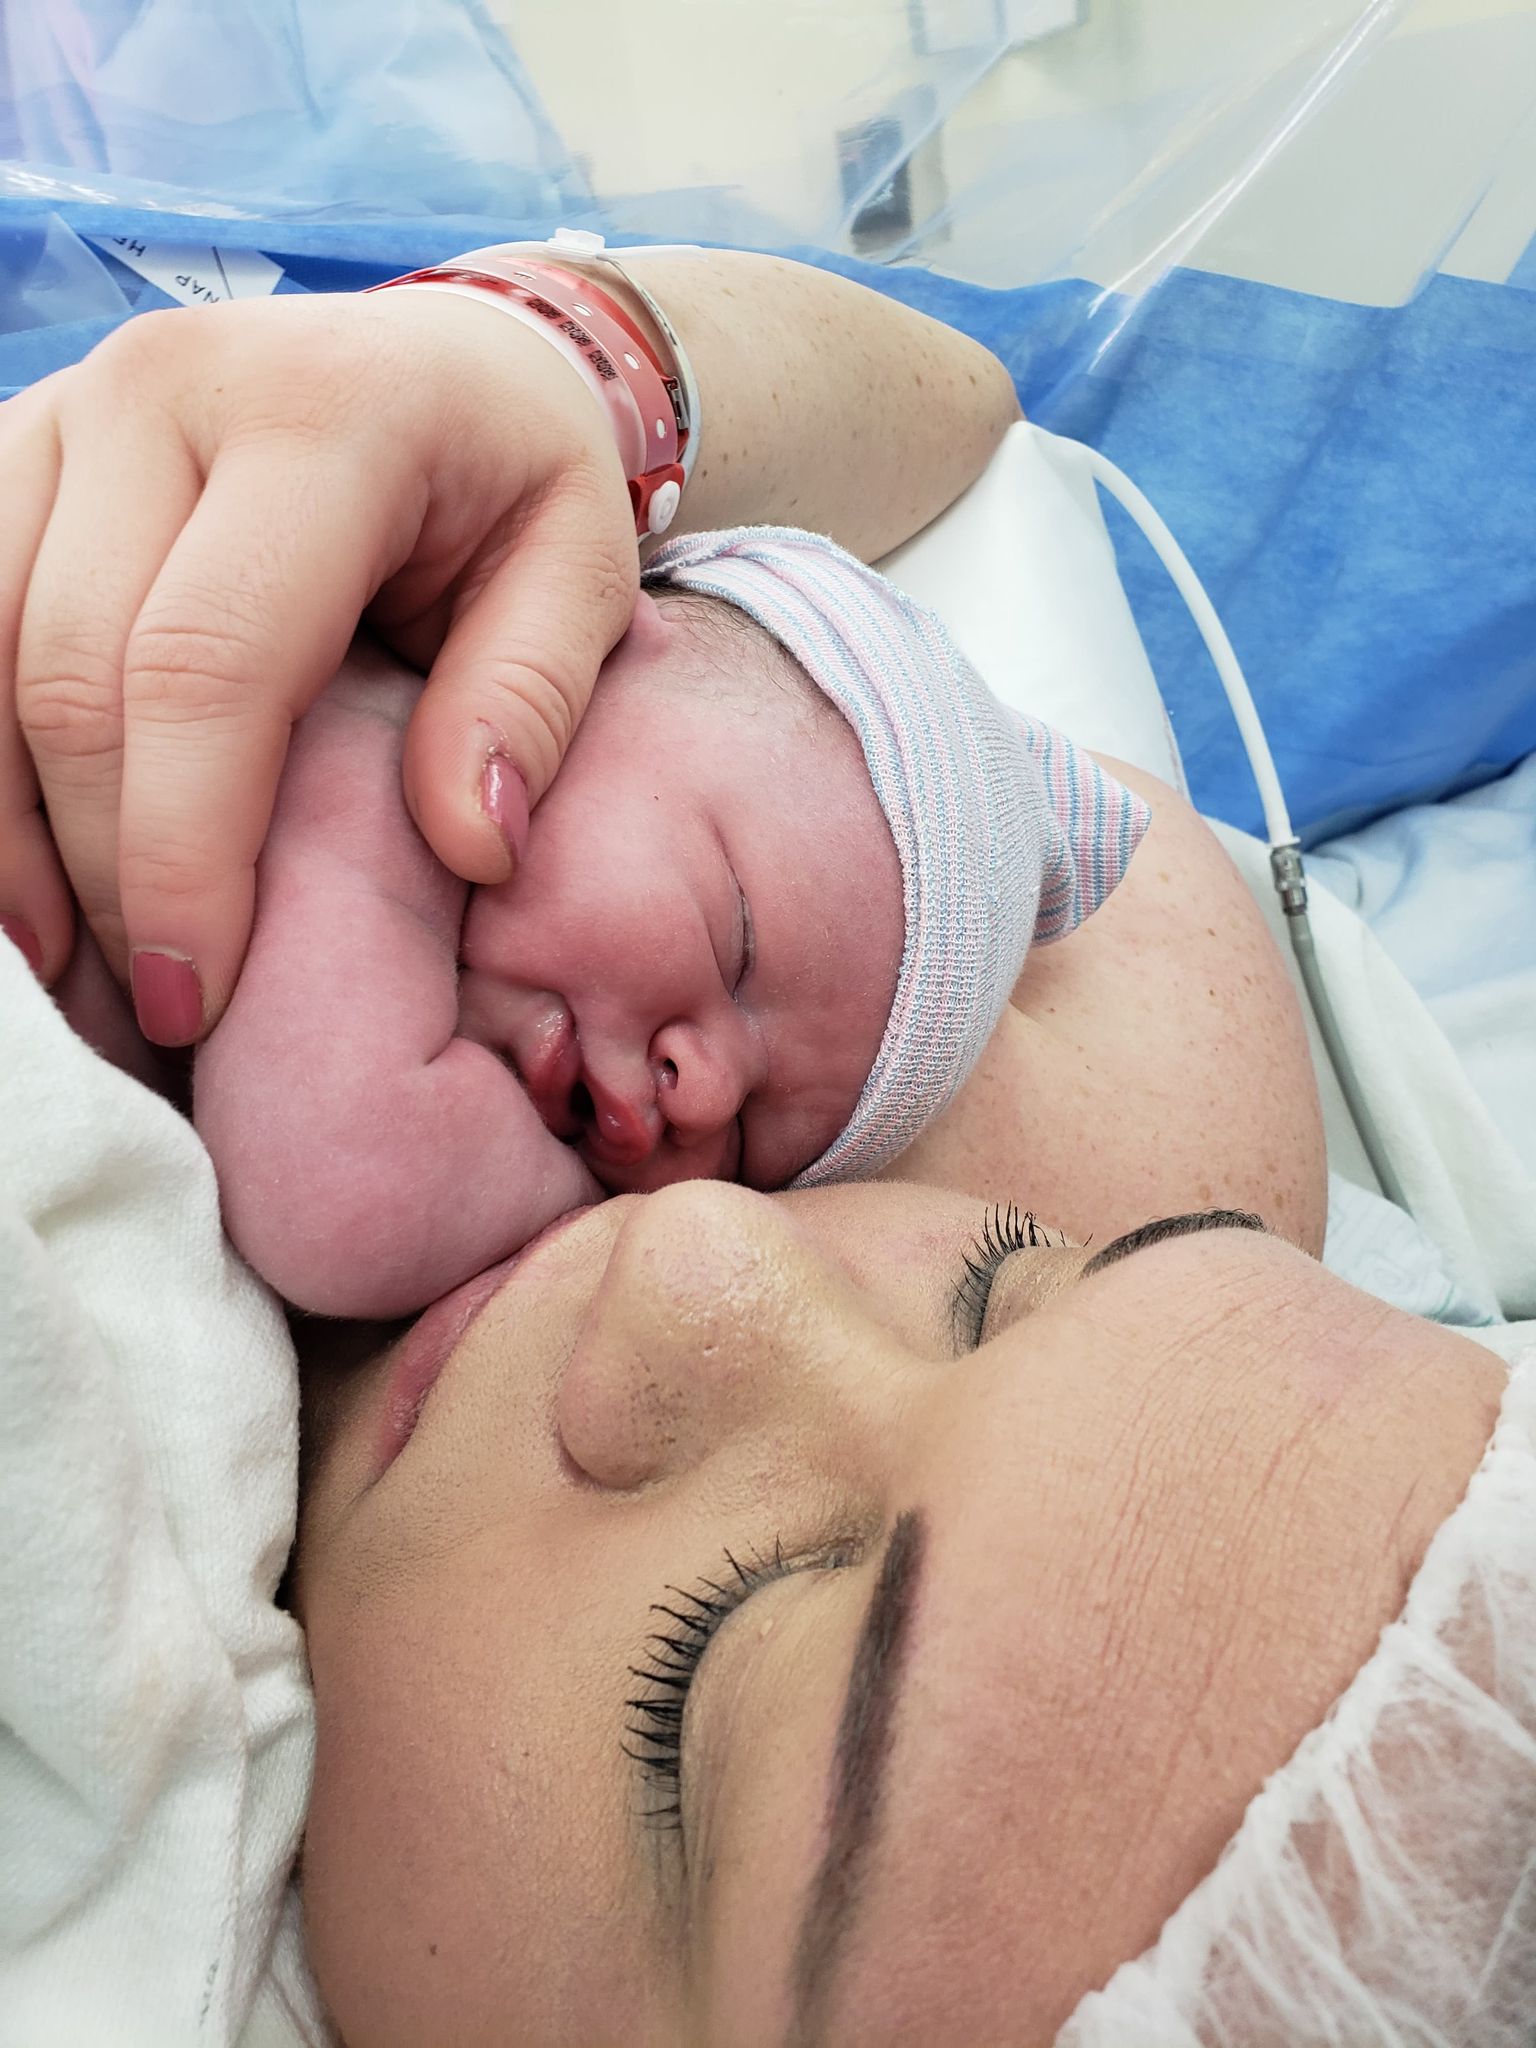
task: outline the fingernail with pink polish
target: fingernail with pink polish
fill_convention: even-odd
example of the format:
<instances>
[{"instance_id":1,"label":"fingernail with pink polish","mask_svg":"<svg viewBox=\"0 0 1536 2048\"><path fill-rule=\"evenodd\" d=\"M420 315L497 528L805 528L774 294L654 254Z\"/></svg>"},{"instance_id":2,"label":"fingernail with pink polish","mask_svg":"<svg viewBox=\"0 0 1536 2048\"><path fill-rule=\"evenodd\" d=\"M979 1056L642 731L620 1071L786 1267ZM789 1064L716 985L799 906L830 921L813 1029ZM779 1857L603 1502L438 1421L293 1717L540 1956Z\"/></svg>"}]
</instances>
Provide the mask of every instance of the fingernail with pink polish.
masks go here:
<instances>
[{"instance_id":1,"label":"fingernail with pink polish","mask_svg":"<svg viewBox=\"0 0 1536 2048\"><path fill-rule=\"evenodd\" d=\"M152 1043L168 1047L188 1044L198 1037L203 1021L202 993L195 965L183 956L161 951L140 950L132 958L132 986L134 1003L141 1031Z\"/></svg>"},{"instance_id":2,"label":"fingernail with pink polish","mask_svg":"<svg viewBox=\"0 0 1536 2048\"><path fill-rule=\"evenodd\" d=\"M525 852L529 828L529 808L526 784L519 770L501 755L491 754L485 763L481 783L481 803L486 816L495 824L510 854L514 874Z\"/></svg>"},{"instance_id":3,"label":"fingernail with pink polish","mask_svg":"<svg viewBox=\"0 0 1536 2048\"><path fill-rule=\"evenodd\" d=\"M34 975L41 978L43 963L42 949L33 928L25 920L9 915L0 915L0 931L22 954Z\"/></svg>"}]
</instances>

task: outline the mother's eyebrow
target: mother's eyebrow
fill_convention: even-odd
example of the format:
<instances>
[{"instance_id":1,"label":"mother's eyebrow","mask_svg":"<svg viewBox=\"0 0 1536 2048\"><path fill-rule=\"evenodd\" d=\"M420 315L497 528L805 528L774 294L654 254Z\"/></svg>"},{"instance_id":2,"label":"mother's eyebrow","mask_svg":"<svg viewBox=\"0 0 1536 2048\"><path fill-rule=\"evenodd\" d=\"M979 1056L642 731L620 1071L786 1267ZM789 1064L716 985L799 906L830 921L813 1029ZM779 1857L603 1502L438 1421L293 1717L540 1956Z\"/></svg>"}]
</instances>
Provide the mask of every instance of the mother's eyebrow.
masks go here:
<instances>
[{"instance_id":1,"label":"mother's eyebrow","mask_svg":"<svg viewBox=\"0 0 1536 2048\"><path fill-rule=\"evenodd\" d=\"M815 2037L835 1963L856 1910L863 1870L878 1830L899 1690L925 1546L926 1524L916 1510L902 1513L895 1522L857 1642L838 1729L828 1837L797 1937L793 1970L794 2012L789 2039L799 2045Z\"/></svg>"},{"instance_id":2,"label":"mother's eyebrow","mask_svg":"<svg viewBox=\"0 0 1536 2048\"><path fill-rule=\"evenodd\" d=\"M1267 1232L1267 1226L1255 1213L1224 1209L1211 1209L1152 1220L1111 1241L1084 1263L1079 1276L1083 1279L1128 1256L1165 1241L1205 1231L1231 1228Z\"/></svg>"}]
</instances>

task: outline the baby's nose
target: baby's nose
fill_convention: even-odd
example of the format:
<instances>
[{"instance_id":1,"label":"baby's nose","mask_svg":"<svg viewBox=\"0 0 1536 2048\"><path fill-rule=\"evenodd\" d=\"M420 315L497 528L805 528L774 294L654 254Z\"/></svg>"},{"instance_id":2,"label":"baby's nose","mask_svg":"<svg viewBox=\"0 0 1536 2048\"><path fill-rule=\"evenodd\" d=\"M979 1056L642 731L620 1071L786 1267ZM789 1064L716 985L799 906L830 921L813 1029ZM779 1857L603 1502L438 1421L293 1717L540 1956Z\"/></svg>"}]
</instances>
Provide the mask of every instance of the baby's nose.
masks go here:
<instances>
[{"instance_id":1,"label":"baby's nose","mask_svg":"<svg viewBox=\"0 0 1536 2048\"><path fill-rule=\"evenodd\" d=\"M746 1023L734 1011L704 1024L681 1021L671 1022L654 1035L649 1050L649 1062L654 1081L658 1109L677 1146L684 1150L705 1144L732 1125L750 1091L762 1078L755 1045Z\"/></svg>"}]
</instances>

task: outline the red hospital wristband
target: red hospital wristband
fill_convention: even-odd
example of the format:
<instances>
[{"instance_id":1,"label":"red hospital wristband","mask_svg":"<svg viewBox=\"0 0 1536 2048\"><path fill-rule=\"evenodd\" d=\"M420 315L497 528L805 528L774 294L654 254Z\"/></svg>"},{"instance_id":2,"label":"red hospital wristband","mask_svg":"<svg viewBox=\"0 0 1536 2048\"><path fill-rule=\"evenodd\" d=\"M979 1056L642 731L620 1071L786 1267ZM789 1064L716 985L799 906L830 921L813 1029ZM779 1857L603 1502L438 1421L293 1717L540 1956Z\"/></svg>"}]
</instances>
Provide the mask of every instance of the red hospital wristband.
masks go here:
<instances>
[{"instance_id":1,"label":"red hospital wristband","mask_svg":"<svg viewBox=\"0 0 1536 2048\"><path fill-rule=\"evenodd\" d=\"M519 255L505 257L510 276L455 262L419 270L368 289L378 291L412 285L484 300L545 335L576 368L607 413L623 464L639 537L663 533L676 514L686 473L682 459L691 433L680 398L680 380L674 369L663 364L639 328L610 294L575 273Z\"/></svg>"}]
</instances>

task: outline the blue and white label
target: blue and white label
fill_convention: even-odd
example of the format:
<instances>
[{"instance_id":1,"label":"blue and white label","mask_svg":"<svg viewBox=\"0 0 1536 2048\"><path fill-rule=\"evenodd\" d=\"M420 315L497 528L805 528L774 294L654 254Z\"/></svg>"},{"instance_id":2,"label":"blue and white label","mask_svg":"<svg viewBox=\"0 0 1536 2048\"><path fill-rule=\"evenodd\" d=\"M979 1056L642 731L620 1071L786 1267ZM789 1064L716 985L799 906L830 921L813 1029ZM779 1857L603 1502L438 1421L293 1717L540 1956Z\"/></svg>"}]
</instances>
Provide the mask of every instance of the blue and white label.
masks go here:
<instances>
[{"instance_id":1,"label":"blue and white label","mask_svg":"<svg viewBox=\"0 0 1536 2048\"><path fill-rule=\"evenodd\" d=\"M281 266L259 252L245 249L221 249L208 245L154 241L134 236L91 236L94 244L182 305L209 305L270 295L283 274Z\"/></svg>"}]
</instances>

